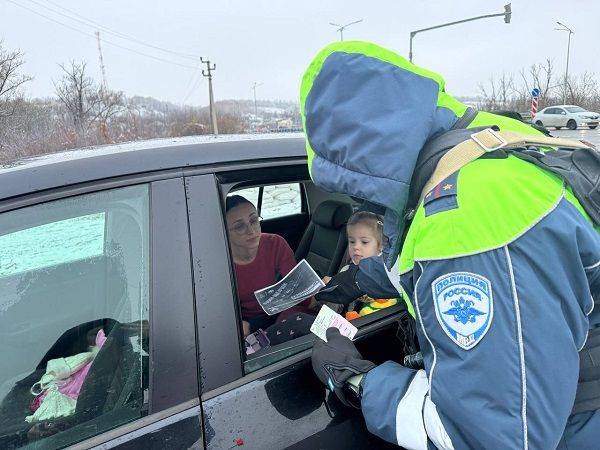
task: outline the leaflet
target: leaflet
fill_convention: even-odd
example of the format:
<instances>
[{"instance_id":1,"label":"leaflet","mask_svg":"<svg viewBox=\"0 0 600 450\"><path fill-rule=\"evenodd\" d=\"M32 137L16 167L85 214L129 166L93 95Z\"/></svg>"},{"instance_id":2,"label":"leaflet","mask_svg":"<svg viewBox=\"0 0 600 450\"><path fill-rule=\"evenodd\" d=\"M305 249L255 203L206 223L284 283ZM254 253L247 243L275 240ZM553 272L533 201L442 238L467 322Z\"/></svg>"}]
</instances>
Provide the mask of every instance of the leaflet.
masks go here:
<instances>
[{"instance_id":1,"label":"leaflet","mask_svg":"<svg viewBox=\"0 0 600 450\"><path fill-rule=\"evenodd\" d=\"M255 297L262 308L268 315L274 315L292 307L315 294L325 285L307 261L303 259L283 278L277 283L254 292Z\"/></svg>"},{"instance_id":2,"label":"leaflet","mask_svg":"<svg viewBox=\"0 0 600 450\"><path fill-rule=\"evenodd\" d=\"M337 328L343 336L345 336L352 340L357 333L358 329L347 320L339 314L338 314L326 305L323 305L312 325L310 331L326 342L327 342L326 335L326 330L331 327Z\"/></svg>"}]
</instances>

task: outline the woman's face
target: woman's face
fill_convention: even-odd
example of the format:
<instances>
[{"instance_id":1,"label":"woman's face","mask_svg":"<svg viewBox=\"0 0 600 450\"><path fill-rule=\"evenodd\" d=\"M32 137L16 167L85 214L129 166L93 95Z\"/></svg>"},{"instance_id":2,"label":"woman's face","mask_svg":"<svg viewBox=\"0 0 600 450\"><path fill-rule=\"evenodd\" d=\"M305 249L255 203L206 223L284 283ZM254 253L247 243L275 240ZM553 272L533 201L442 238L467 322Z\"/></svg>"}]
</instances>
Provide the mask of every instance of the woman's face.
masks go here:
<instances>
[{"instance_id":1,"label":"woman's face","mask_svg":"<svg viewBox=\"0 0 600 450\"><path fill-rule=\"evenodd\" d=\"M229 231L229 236L232 246L250 250L257 249L260 241L261 231L259 217L255 207L251 204L247 203L243 203L229 210L226 215L227 226Z\"/></svg>"}]
</instances>

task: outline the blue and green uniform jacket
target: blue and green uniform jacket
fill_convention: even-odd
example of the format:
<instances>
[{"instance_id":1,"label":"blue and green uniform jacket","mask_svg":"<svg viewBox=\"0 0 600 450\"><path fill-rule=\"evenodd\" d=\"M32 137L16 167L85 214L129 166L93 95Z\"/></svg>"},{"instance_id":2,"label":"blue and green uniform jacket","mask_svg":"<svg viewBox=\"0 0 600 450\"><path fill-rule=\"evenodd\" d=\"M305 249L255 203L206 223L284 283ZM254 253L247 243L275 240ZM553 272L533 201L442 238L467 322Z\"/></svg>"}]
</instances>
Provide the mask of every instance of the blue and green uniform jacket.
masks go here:
<instances>
[{"instance_id":1,"label":"blue and green uniform jacket","mask_svg":"<svg viewBox=\"0 0 600 450\"><path fill-rule=\"evenodd\" d=\"M417 321L418 337L426 369L412 370L390 361L368 372L363 381L362 411L370 432L406 448L472 448L507 449L596 448L600 439L600 416L597 411L572 415L579 373L579 354L590 329L600 324L600 312L593 307L600 291L600 237L574 196L560 178L512 155L475 160L428 192L408 228L395 266L408 297L406 305ZM441 76L413 65L391 51L365 42L340 42L324 48L311 63L302 81L301 104L311 176L318 187L355 196L386 206L385 232L398 247L411 179L419 151L427 140L449 130L466 111L466 106L446 93ZM533 134L538 132L524 123L481 111L468 127L497 126L501 129Z\"/></svg>"}]
</instances>

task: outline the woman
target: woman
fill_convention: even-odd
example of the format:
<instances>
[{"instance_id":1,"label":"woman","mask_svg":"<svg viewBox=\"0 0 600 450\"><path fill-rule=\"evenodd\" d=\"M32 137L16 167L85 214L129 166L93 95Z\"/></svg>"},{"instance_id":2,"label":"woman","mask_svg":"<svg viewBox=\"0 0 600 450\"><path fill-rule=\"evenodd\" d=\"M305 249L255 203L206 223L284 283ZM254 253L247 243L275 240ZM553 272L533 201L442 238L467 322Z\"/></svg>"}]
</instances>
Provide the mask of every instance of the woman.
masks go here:
<instances>
[{"instance_id":1,"label":"woman","mask_svg":"<svg viewBox=\"0 0 600 450\"><path fill-rule=\"evenodd\" d=\"M285 240L279 235L261 232L260 221L257 211L253 204L245 198L239 195L233 195L226 198L226 219L236 278L238 295L242 314L244 337L260 328L265 330L277 321L282 321L291 316L301 312L309 312L310 299L306 300L300 304L281 313L277 316L268 316L260 306L254 295L255 291L275 283L292 270L296 264L293 252Z\"/></svg>"}]
</instances>

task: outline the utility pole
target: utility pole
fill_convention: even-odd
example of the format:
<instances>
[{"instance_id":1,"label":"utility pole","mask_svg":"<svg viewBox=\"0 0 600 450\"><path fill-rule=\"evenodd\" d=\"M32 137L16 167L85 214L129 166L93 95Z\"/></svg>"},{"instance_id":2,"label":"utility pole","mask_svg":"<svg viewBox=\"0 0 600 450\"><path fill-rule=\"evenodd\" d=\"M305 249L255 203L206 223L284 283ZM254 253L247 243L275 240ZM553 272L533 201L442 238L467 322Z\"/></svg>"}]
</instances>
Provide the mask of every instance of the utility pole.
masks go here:
<instances>
[{"instance_id":1,"label":"utility pole","mask_svg":"<svg viewBox=\"0 0 600 450\"><path fill-rule=\"evenodd\" d=\"M417 30L410 32L409 49L409 61L412 62L413 60L413 39L416 34L431 30L477 20L495 17L504 17L504 22L508 24L510 23L512 11L511 10L511 4L509 3L504 6L504 12L502 13L483 15L438 25Z\"/></svg>"},{"instance_id":2,"label":"utility pole","mask_svg":"<svg viewBox=\"0 0 600 450\"><path fill-rule=\"evenodd\" d=\"M330 23L332 22L328 23L333 26L338 27L337 31L340 33L340 40L343 41L343 30L351 25L362 22L363 20L364 19L360 19L349 23L348 23L344 25L340 25L335 23Z\"/></svg>"},{"instance_id":3,"label":"utility pole","mask_svg":"<svg viewBox=\"0 0 600 450\"><path fill-rule=\"evenodd\" d=\"M264 84L262 83L253 82L253 87L252 87L254 95L254 103L255 121L257 117L257 105L256 92L256 88Z\"/></svg>"},{"instance_id":4,"label":"utility pole","mask_svg":"<svg viewBox=\"0 0 600 450\"><path fill-rule=\"evenodd\" d=\"M209 60L205 60L201 57L200 59L202 64L203 62L207 66L206 70L202 69L202 75L208 78L209 84L209 100L212 129L214 135L218 135L218 128L217 123L216 112L214 102L213 92L212 85L212 71L216 70L216 64L211 65Z\"/></svg>"},{"instance_id":5,"label":"utility pole","mask_svg":"<svg viewBox=\"0 0 600 450\"><path fill-rule=\"evenodd\" d=\"M107 80L103 58L101 46L100 32L96 31L95 33L97 38L97 43L99 55L99 59L102 77L102 86L105 91L108 89L107 82Z\"/></svg>"},{"instance_id":6,"label":"utility pole","mask_svg":"<svg viewBox=\"0 0 600 450\"><path fill-rule=\"evenodd\" d=\"M569 85L568 80L569 61L570 53L570 49L571 35L575 33L568 27L561 22L557 21L556 23L563 28L556 28L556 30L563 31L568 31L568 43L566 61L565 78L564 87L563 100L563 104L566 104L567 90Z\"/></svg>"}]
</instances>

